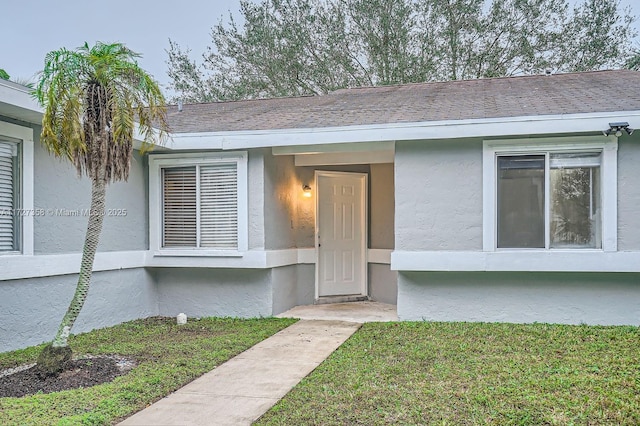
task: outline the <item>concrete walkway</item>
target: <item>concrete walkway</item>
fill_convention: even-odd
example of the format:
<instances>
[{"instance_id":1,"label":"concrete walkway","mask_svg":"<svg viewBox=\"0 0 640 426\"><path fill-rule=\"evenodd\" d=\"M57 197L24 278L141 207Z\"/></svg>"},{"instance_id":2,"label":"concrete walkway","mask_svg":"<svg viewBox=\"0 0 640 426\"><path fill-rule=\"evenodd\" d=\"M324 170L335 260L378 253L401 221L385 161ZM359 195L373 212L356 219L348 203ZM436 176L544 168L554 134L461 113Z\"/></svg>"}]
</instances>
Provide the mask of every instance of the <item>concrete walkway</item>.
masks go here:
<instances>
[{"instance_id":1,"label":"concrete walkway","mask_svg":"<svg viewBox=\"0 0 640 426\"><path fill-rule=\"evenodd\" d=\"M328 320L301 320L235 357L168 396L119 424L124 425L249 425L263 414L292 389L298 382L312 371L360 327L360 323Z\"/></svg>"}]
</instances>

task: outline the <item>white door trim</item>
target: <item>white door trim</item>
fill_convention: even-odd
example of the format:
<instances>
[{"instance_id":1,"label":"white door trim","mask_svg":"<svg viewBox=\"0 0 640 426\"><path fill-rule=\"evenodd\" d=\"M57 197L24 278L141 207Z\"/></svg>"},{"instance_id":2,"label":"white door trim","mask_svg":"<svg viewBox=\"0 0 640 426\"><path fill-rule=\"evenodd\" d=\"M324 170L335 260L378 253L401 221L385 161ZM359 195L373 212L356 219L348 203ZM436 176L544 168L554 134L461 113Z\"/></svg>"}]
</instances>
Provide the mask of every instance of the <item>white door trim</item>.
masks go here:
<instances>
[{"instance_id":1,"label":"white door trim","mask_svg":"<svg viewBox=\"0 0 640 426\"><path fill-rule=\"evenodd\" d=\"M361 295L366 296L368 293L368 203L368 192L369 188L368 181L368 174L356 172L342 172L315 170L314 175L314 184L316 196L315 205L314 248L315 246L315 300L319 299L319 270L320 266L319 245L318 234L319 236L319 218L320 192L318 184L320 176L332 177L349 176L357 176L361 178L362 189L363 193L363 218L362 222L363 242L363 258L360 266L362 272Z\"/></svg>"}]
</instances>

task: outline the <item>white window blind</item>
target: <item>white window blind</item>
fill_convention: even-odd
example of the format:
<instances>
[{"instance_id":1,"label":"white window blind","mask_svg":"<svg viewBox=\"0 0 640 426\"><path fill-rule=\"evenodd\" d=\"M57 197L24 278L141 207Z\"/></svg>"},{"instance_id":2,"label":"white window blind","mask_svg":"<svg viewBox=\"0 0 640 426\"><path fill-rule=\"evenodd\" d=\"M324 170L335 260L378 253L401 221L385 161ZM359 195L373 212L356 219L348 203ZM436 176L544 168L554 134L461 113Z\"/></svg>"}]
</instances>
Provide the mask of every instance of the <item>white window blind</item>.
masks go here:
<instances>
[{"instance_id":1,"label":"white window blind","mask_svg":"<svg viewBox=\"0 0 640 426\"><path fill-rule=\"evenodd\" d=\"M200 166L200 247L205 247L223 249L238 249L238 200L237 163L224 164Z\"/></svg>"},{"instance_id":2,"label":"white window blind","mask_svg":"<svg viewBox=\"0 0 640 426\"><path fill-rule=\"evenodd\" d=\"M204 248L220 250L238 250L238 181L237 162L188 166L184 167L168 167L163 169L163 248Z\"/></svg>"},{"instance_id":3,"label":"white window blind","mask_svg":"<svg viewBox=\"0 0 640 426\"><path fill-rule=\"evenodd\" d=\"M196 247L197 241L196 167L180 167L163 169L163 247Z\"/></svg>"},{"instance_id":4,"label":"white window blind","mask_svg":"<svg viewBox=\"0 0 640 426\"><path fill-rule=\"evenodd\" d=\"M17 216L14 214L16 195L16 181L15 183L16 170L17 144L0 141L0 251L12 251L17 250L16 237L16 220Z\"/></svg>"}]
</instances>

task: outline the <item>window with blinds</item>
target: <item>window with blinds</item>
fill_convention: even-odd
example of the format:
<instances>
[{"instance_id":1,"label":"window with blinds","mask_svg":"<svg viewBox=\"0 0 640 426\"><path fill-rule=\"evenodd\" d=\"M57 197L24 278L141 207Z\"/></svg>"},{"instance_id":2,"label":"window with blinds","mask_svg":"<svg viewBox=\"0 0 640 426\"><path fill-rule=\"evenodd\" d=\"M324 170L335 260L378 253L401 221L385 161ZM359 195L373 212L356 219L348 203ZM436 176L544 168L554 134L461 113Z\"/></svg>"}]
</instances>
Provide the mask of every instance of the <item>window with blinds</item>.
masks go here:
<instances>
[{"instance_id":1,"label":"window with blinds","mask_svg":"<svg viewBox=\"0 0 640 426\"><path fill-rule=\"evenodd\" d=\"M0 252L19 251L19 223L20 217L15 212L19 208L18 201L18 144L0 140Z\"/></svg>"},{"instance_id":2,"label":"window with blinds","mask_svg":"<svg viewBox=\"0 0 640 426\"><path fill-rule=\"evenodd\" d=\"M162 169L162 248L198 248L218 250L238 250L238 162L220 162L220 163L175 167L166 167Z\"/></svg>"}]
</instances>

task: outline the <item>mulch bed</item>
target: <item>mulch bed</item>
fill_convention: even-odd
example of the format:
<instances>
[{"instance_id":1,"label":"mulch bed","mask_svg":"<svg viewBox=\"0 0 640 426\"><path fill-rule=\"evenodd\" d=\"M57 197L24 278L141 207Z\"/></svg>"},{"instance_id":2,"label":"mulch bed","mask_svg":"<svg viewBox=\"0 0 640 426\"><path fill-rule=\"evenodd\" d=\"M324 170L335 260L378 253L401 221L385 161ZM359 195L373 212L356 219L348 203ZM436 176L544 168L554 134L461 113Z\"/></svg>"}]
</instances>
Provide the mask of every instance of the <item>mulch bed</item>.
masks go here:
<instances>
[{"instance_id":1,"label":"mulch bed","mask_svg":"<svg viewBox=\"0 0 640 426\"><path fill-rule=\"evenodd\" d=\"M99 357L89 357L70 361L65 367L64 371L57 376L43 377L39 375L35 365L0 371L0 397L20 397L37 393L48 393L65 390L90 387L111 381L117 377L128 373L136 364L131 360L114 356L103 356Z\"/></svg>"}]
</instances>

